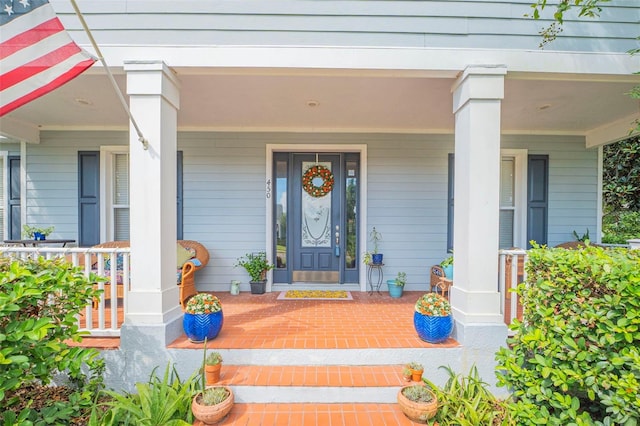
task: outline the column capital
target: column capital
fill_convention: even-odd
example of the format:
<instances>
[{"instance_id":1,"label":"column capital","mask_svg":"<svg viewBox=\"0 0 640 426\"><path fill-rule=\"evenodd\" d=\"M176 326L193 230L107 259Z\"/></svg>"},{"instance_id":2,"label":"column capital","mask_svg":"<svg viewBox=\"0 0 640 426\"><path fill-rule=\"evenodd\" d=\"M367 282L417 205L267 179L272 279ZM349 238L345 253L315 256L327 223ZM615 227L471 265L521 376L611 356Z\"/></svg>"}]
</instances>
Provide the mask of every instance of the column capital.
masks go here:
<instances>
[{"instance_id":1,"label":"column capital","mask_svg":"<svg viewBox=\"0 0 640 426\"><path fill-rule=\"evenodd\" d=\"M453 99L453 113L455 113L468 102L472 100L500 100L504 98L504 77L507 73L507 69L505 65L484 66L474 65L466 68L460 74L452 87Z\"/></svg>"},{"instance_id":2,"label":"column capital","mask_svg":"<svg viewBox=\"0 0 640 426\"><path fill-rule=\"evenodd\" d=\"M143 96L152 95L163 96L174 108L179 109L179 101L180 83L174 71L162 61L125 61L124 65L124 69L127 74L127 94L134 96L138 95Z\"/></svg>"}]
</instances>

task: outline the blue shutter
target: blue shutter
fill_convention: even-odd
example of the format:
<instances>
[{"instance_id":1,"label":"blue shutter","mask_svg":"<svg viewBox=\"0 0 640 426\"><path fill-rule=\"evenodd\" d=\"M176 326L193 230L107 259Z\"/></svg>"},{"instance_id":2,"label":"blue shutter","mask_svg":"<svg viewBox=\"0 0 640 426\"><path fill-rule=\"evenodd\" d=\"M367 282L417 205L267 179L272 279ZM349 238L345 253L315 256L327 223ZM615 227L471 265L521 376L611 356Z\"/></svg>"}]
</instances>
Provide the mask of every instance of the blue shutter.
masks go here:
<instances>
[{"instance_id":1,"label":"blue shutter","mask_svg":"<svg viewBox=\"0 0 640 426\"><path fill-rule=\"evenodd\" d=\"M527 184L528 188L527 199L527 248L531 248L530 241L534 241L539 244L547 244L548 230L548 177L549 159L548 155L530 155L528 158L528 173Z\"/></svg>"},{"instance_id":2,"label":"blue shutter","mask_svg":"<svg viewBox=\"0 0 640 426\"><path fill-rule=\"evenodd\" d=\"M78 224L79 228L78 245L81 247L89 247L100 243L100 178L99 174L100 156L98 151L78 151Z\"/></svg>"},{"instance_id":3,"label":"blue shutter","mask_svg":"<svg viewBox=\"0 0 640 426\"><path fill-rule=\"evenodd\" d=\"M455 178L454 167L455 163L454 154L448 154L448 187L447 210L447 251L450 252L453 248L453 228L454 224L453 220L454 204L454 176Z\"/></svg>"},{"instance_id":4,"label":"blue shutter","mask_svg":"<svg viewBox=\"0 0 640 426\"><path fill-rule=\"evenodd\" d=\"M8 239L21 239L22 227L21 222L20 169L20 156L9 156L8 159L8 211Z\"/></svg>"},{"instance_id":5,"label":"blue shutter","mask_svg":"<svg viewBox=\"0 0 640 426\"><path fill-rule=\"evenodd\" d=\"M177 240L183 240L183 151L177 151Z\"/></svg>"}]
</instances>

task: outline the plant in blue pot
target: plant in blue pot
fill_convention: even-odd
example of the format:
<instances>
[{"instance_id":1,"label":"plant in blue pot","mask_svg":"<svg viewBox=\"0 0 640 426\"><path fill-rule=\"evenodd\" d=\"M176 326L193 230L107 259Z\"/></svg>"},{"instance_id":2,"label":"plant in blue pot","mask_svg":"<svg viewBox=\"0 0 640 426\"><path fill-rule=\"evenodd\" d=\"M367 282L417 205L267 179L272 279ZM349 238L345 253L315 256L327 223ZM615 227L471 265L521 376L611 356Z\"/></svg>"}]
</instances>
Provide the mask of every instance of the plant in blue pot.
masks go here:
<instances>
[{"instance_id":1,"label":"plant in blue pot","mask_svg":"<svg viewBox=\"0 0 640 426\"><path fill-rule=\"evenodd\" d=\"M183 328L186 335L189 340L194 343L200 343L206 340L211 340L218 336L223 324L224 319L220 299L214 295L209 293L198 293L189 299L185 306L183 322Z\"/></svg>"},{"instance_id":2,"label":"plant in blue pot","mask_svg":"<svg viewBox=\"0 0 640 426\"><path fill-rule=\"evenodd\" d=\"M453 254L450 255L450 256L443 260L440 264L440 265L443 269L445 274L445 277L451 280L453 280L453 272L454 274L453 265Z\"/></svg>"},{"instance_id":3,"label":"plant in blue pot","mask_svg":"<svg viewBox=\"0 0 640 426\"><path fill-rule=\"evenodd\" d=\"M398 272L395 279L387 280L388 289L389 291L389 295L393 298L400 298L403 293L403 289L406 283L406 272Z\"/></svg>"},{"instance_id":4,"label":"plant in blue pot","mask_svg":"<svg viewBox=\"0 0 640 426\"><path fill-rule=\"evenodd\" d=\"M446 341L449 337L453 328L453 318L451 314L451 306L446 298L434 292L425 294L418 299L415 305L414 320L414 326L419 337L423 340L430 343L440 343Z\"/></svg>"}]
</instances>

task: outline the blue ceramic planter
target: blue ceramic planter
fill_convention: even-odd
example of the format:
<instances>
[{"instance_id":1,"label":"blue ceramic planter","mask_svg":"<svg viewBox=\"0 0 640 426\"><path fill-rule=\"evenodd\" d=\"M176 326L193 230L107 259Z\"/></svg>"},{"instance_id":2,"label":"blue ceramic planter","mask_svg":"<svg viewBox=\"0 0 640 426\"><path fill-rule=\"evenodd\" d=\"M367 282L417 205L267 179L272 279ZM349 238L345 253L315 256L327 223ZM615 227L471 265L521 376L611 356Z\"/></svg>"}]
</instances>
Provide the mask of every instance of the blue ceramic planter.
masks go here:
<instances>
[{"instance_id":1,"label":"blue ceramic planter","mask_svg":"<svg viewBox=\"0 0 640 426\"><path fill-rule=\"evenodd\" d=\"M199 343L204 342L205 338L211 340L218 336L223 324L224 319L222 310L211 314L196 314L184 313L183 324L183 328L186 335L189 340L194 343Z\"/></svg>"},{"instance_id":2,"label":"blue ceramic planter","mask_svg":"<svg viewBox=\"0 0 640 426\"><path fill-rule=\"evenodd\" d=\"M453 280L453 265L448 265L444 267L443 268L445 274L445 277L451 280Z\"/></svg>"},{"instance_id":3,"label":"blue ceramic planter","mask_svg":"<svg viewBox=\"0 0 640 426\"><path fill-rule=\"evenodd\" d=\"M424 315L414 311L414 326L420 338L425 341L431 343L441 343L448 339L453 329L453 319L451 315L444 317L440 317Z\"/></svg>"},{"instance_id":4,"label":"blue ceramic planter","mask_svg":"<svg viewBox=\"0 0 640 426\"><path fill-rule=\"evenodd\" d=\"M395 284L395 280L387 280L387 283L390 297L395 298L399 298L402 296L403 292L403 286L399 286Z\"/></svg>"},{"instance_id":5,"label":"blue ceramic planter","mask_svg":"<svg viewBox=\"0 0 640 426\"><path fill-rule=\"evenodd\" d=\"M372 254L372 263L377 265L382 264L383 258L383 254L379 253L375 253L377 254Z\"/></svg>"}]
</instances>

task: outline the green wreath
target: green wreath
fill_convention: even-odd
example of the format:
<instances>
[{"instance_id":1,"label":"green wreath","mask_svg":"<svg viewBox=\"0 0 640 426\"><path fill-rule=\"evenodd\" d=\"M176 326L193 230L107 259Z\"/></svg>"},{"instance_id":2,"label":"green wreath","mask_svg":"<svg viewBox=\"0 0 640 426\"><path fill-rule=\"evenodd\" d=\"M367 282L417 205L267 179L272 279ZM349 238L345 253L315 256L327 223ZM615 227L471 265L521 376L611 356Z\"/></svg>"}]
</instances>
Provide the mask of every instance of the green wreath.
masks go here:
<instances>
[{"instance_id":1,"label":"green wreath","mask_svg":"<svg viewBox=\"0 0 640 426\"><path fill-rule=\"evenodd\" d=\"M309 195L319 198L324 196L331 192L334 184L334 176L328 168L320 165L314 165L307 170L303 176L302 180L303 188ZM313 182L316 177L320 177L323 181L322 185L316 187Z\"/></svg>"}]
</instances>

